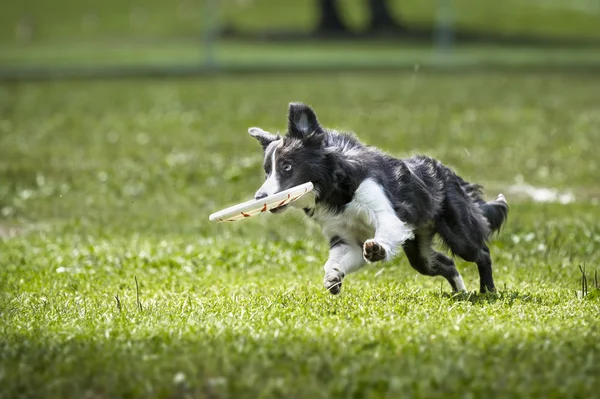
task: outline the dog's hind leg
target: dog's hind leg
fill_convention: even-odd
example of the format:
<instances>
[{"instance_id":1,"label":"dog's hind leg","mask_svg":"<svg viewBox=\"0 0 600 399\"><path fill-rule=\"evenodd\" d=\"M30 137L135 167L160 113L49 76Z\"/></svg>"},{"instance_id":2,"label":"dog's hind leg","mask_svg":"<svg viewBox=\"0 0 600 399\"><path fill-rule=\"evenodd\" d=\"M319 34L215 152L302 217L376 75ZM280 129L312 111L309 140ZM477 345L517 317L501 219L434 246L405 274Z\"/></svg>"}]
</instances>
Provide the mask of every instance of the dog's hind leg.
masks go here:
<instances>
[{"instance_id":1,"label":"dog's hind leg","mask_svg":"<svg viewBox=\"0 0 600 399\"><path fill-rule=\"evenodd\" d=\"M496 291L494 283L492 268L492 263L489 249L486 244L482 244L478 247L474 246L470 247L465 247L461 245L453 247L450 243L451 250L466 261L476 263L480 278L480 292L483 293Z\"/></svg>"},{"instance_id":2,"label":"dog's hind leg","mask_svg":"<svg viewBox=\"0 0 600 399\"><path fill-rule=\"evenodd\" d=\"M423 230L417 232L414 239L405 242L403 248L409 262L413 268L423 275L432 276L442 276L448 281L454 292L461 292L466 290L463 280L455 265L453 260L440 252L435 251L432 247L433 232L430 230Z\"/></svg>"},{"instance_id":3,"label":"dog's hind leg","mask_svg":"<svg viewBox=\"0 0 600 399\"><path fill-rule=\"evenodd\" d=\"M481 240L475 240L474 237L468 235L467 231L460 228L459 225L455 225L453 230L443 221L436 225L438 232L454 254L469 262L473 262L477 264L478 270L480 277L480 293L491 292L495 292L495 288L492 270L492 263L489 249L485 243Z\"/></svg>"},{"instance_id":4,"label":"dog's hind leg","mask_svg":"<svg viewBox=\"0 0 600 399\"><path fill-rule=\"evenodd\" d=\"M492 263L489 249L486 244L480 249L476 262L477 266L480 277L480 292L484 293L487 292L496 292L492 272Z\"/></svg>"},{"instance_id":5,"label":"dog's hind leg","mask_svg":"<svg viewBox=\"0 0 600 399\"><path fill-rule=\"evenodd\" d=\"M473 201L473 194L469 195L456 183L453 187L449 185L441 212L435 219L435 229L452 252L468 262L472 262L477 264L480 277L480 293L495 292L491 257L486 242L493 228L498 228L506 216L507 207L504 197L500 196L495 202L485 204L482 209L481 201Z\"/></svg>"},{"instance_id":6,"label":"dog's hind leg","mask_svg":"<svg viewBox=\"0 0 600 399\"><path fill-rule=\"evenodd\" d=\"M337 235L330 239L330 251L329 258L324 267L325 271L324 284L325 288L331 293L335 295L341 291L342 281L345 276L356 271L362 267L365 263L363 256L361 247L356 243L349 243Z\"/></svg>"}]
</instances>

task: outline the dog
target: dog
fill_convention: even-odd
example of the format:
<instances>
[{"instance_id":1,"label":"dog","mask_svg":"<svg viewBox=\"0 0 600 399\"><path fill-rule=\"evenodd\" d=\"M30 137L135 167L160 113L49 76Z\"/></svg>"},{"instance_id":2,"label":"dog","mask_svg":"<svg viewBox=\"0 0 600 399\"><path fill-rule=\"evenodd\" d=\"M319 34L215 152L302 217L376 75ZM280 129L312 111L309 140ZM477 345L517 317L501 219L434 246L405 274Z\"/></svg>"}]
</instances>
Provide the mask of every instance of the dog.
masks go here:
<instances>
[{"instance_id":1,"label":"dog","mask_svg":"<svg viewBox=\"0 0 600 399\"><path fill-rule=\"evenodd\" d=\"M452 258L431 248L436 235L452 254L477 265L480 278L480 292L495 292L490 253L487 243L494 232L498 232L507 219L509 207L503 194L499 194L496 200L487 202L483 199L482 186L465 181L449 168L430 156L418 155L404 159L397 159L374 147L365 145L353 134L335 131L321 126L313 109L304 103L289 103L286 135L274 134L257 127L248 128L248 133L261 144L264 154L265 181L255 194L257 200L303 183L313 182L315 196L270 210L274 213L281 213L290 207L301 207L307 216L319 223L330 245L329 257L325 264L324 286L332 294L340 294L343 279L366 264L393 259L402 249L412 267L419 273L429 276L443 276L449 283L454 293L467 290Z\"/></svg>"}]
</instances>

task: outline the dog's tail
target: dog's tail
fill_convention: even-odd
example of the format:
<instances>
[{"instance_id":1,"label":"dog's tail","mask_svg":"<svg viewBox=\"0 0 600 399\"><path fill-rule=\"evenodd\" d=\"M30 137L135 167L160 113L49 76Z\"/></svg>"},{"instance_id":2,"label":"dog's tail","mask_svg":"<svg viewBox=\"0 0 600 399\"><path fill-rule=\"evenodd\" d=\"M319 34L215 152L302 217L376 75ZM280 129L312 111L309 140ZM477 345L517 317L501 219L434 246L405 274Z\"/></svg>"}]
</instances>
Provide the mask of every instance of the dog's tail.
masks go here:
<instances>
[{"instance_id":1,"label":"dog's tail","mask_svg":"<svg viewBox=\"0 0 600 399\"><path fill-rule=\"evenodd\" d=\"M509 208L506 199L503 194L499 194L496 200L482 203L480 205L484 215L488 221L490 225L491 231L498 231L507 219Z\"/></svg>"},{"instance_id":2,"label":"dog's tail","mask_svg":"<svg viewBox=\"0 0 600 399\"><path fill-rule=\"evenodd\" d=\"M459 178L462 187L470 198L479 206L488 222L492 232L498 231L507 219L509 208L505 197L503 194L499 194L496 200L486 202L483 198L482 189L480 185L469 183Z\"/></svg>"}]
</instances>

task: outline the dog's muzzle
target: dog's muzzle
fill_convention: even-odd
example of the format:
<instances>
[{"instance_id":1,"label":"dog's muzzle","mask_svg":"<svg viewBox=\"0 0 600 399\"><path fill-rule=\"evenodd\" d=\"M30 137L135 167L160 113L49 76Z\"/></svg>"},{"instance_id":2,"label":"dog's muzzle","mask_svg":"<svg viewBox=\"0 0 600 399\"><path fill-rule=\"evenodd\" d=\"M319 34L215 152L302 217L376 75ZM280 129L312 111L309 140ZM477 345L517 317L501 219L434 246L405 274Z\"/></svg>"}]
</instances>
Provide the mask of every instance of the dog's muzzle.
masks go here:
<instances>
[{"instance_id":1,"label":"dog's muzzle","mask_svg":"<svg viewBox=\"0 0 600 399\"><path fill-rule=\"evenodd\" d=\"M265 198L269 195L265 192L263 192L259 190L255 195L255 199L258 200L263 199L261 198Z\"/></svg>"}]
</instances>

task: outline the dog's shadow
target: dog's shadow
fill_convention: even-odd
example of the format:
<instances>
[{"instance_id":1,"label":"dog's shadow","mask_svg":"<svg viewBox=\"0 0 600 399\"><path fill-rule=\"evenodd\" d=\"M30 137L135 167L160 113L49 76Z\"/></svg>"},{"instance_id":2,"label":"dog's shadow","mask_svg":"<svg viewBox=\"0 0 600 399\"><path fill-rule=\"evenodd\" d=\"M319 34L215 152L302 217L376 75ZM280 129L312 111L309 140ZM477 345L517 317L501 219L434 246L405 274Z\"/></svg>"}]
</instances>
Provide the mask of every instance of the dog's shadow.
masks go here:
<instances>
[{"instance_id":1,"label":"dog's shadow","mask_svg":"<svg viewBox=\"0 0 600 399\"><path fill-rule=\"evenodd\" d=\"M502 302L510 306L511 305L516 302L527 303L543 303L543 299L535 295L514 290L503 290L493 293L481 293L473 291L462 292L458 293L438 292L434 294L436 297L448 299L455 302L469 302L476 305L484 305Z\"/></svg>"}]
</instances>

